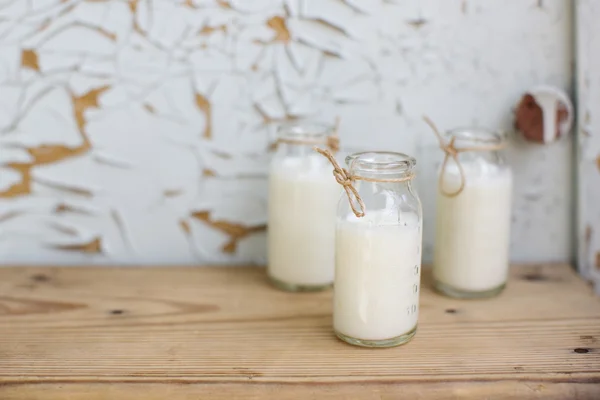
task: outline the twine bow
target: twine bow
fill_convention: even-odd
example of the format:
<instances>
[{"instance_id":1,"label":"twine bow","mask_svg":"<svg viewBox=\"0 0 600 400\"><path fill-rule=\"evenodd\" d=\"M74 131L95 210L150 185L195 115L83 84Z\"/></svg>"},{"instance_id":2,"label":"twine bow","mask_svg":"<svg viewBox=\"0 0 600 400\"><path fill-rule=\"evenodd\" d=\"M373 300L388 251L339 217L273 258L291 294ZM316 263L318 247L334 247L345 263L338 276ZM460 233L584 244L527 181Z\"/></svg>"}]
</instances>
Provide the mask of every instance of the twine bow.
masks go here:
<instances>
[{"instance_id":1,"label":"twine bow","mask_svg":"<svg viewBox=\"0 0 600 400\"><path fill-rule=\"evenodd\" d=\"M337 182L342 185L346 193L351 208L356 217L360 218L365 216L366 207L365 204L354 185L354 181L359 180L371 182L384 182L397 183L409 181L414 178L414 174L410 173L407 175L400 177L393 178L376 177L378 178L352 175L349 171L339 165L333 154L328 150L321 149L317 147L313 147L313 149L328 159L334 168L333 174Z\"/></svg>"},{"instance_id":2,"label":"twine bow","mask_svg":"<svg viewBox=\"0 0 600 400\"><path fill-rule=\"evenodd\" d=\"M327 158L334 167L333 174L336 180L344 189L348 198L351 209L358 218L364 217L365 213L365 205L353 183L354 179L348 171L339 165L332 153L328 150L324 150L317 147L312 148ZM355 207L358 203L359 208Z\"/></svg>"},{"instance_id":3,"label":"twine bow","mask_svg":"<svg viewBox=\"0 0 600 400\"><path fill-rule=\"evenodd\" d=\"M462 147L457 148L455 145L456 137L452 136L448 142L446 142L434 123L427 116L423 116L424 121L428 124L438 139L440 148L445 154L445 156L440 169L440 173L438 183L438 190L444 195L448 197L455 197L461 193L464 189L466 184L466 178L464 170L459 160L459 155L461 152L480 151L493 151L503 149L503 144L485 145L480 146ZM449 192L445 190L445 173L449 158L453 159L459 171L460 181L459 188L453 192Z\"/></svg>"}]
</instances>

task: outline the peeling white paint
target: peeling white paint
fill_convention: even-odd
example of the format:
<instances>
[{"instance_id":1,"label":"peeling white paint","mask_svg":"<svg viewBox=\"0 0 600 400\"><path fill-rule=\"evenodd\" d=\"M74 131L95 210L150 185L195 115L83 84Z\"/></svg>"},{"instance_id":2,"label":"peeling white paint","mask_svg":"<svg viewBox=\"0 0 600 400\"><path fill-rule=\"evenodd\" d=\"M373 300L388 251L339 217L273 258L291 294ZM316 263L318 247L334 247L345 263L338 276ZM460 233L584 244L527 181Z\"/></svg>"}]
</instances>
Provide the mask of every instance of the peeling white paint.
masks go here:
<instances>
[{"instance_id":1,"label":"peeling white paint","mask_svg":"<svg viewBox=\"0 0 600 400\"><path fill-rule=\"evenodd\" d=\"M26 163L31 162L35 159L23 148L17 147L10 147L7 145L4 146L0 152L0 165L5 165L11 163Z\"/></svg>"},{"instance_id":2,"label":"peeling white paint","mask_svg":"<svg viewBox=\"0 0 600 400\"><path fill-rule=\"evenodd\" d=\"M8 164L35 164L29 170L31 177L12 198L0 199L0 257L3 262L66 263L265 263L265 237L259 228L233 241L227 229L262 227L266 221L266 180L270 142L278 122L297 116L311 116L332 122L339 115L343 150L392 149L418 156L418 185L425 211L425 257L429 257L433 235L435 169L441 153L420 116L427 114L443 128L472 125L511 130L511 109L525 89L544 82L568 90L571 82L571 12L569 3L562 0L480 0L457 0L391 1L366 0L140 1L67 2L48 0L41 2L11 1L0 4L0 191L9 194L24 177ZM567 140L545 148L512 140L507 155L516 173L512 254L515 261L563 261L571 258L570 144ZM75 249L99 238L97 254ZM581 130L597 131L593 117ZM600 142L592 139L583 146L591 152ZM210 223L192 214L209 212ZM219 230L214 221L231 224Z\"/></svg>"}]
</instances>

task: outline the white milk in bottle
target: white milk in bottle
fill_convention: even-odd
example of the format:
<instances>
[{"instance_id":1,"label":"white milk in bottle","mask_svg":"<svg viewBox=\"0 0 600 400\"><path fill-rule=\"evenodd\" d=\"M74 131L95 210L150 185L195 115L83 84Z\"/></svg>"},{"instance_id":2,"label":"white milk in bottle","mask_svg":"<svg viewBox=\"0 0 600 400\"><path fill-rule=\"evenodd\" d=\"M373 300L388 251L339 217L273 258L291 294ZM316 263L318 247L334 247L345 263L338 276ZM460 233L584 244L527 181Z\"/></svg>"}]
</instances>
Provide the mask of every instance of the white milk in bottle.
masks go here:
<instances>
[{"instance_id":1,"label":"white milk in bottle","mask_svg":"<svg viewBox=\"0 0 600 400\"><path fill-rule=\"evenodd\" d=\"M331 130L327 125L305 124L282 127L279 133L280 140L276 154L271 164L269 175L268 236L268 274L271 280L278 288L289 291L307 291L324 289L332 284L334 273L335 221L337 203L340 197L341 189L332 175L331 166L326 160L311 149L319 140L324 143Z\"/></svg>"},{"instance_id":2,"label":"white milk in bottle","mask_svg":"<svg viewBox=\"0 0 600 400\"><path fill-rule=\"evenodd\" d=\"M390 347L408 342L415 334L417 325L420 287L422 219L420 202L411 182L414 173L415 159L404 154L389 152L367 152L354 154L346 158L350 175L345 183L351 182L358 195L346 192L352 204L344 196L339 204L335 252L334 313L334 330L339 338L351 344L369 347ZM341 169L336 165L338 173Z\"/></svg>"},{"instance_id":3,"label":"white milk in bottle","mask_svg":"<svg viewBox=\"0 0 600 400\"><path fill-rule=\"evenodd\" d=\"M394 215L386 215L379 211L367 212L364 218L353 218L338 222L336 250L337 254L334 305L334 328L338 334L368 342L384 341L413 333L417 326L419 297L421 258L421 235L416 214ZM398 221L406 221L405 225Z\"/></svg>"},{"instance_id":4,"label":"white milk in bottle","mask_svg":"<svg viewBox=\"0 0 600 400\"><path fill-rule=\"evenodd\" d=\"M443 174L437 197L436 236L434 252L434 267L433 271L436 288L444 294L455 297L488 297L499 293L504 287L508 277L510 236L512 185L512 176L510 168L504 164L498 154L493 151L468 151L460 154L459 160L463 176L456 163L450 162L440 174ZM459 130L449 133L460 138L464 146L475 148L479 146L500 145L502 140L495 134L479 130ZM459 192L462 178L465 186Z\"/></svg>"}]
</instances>

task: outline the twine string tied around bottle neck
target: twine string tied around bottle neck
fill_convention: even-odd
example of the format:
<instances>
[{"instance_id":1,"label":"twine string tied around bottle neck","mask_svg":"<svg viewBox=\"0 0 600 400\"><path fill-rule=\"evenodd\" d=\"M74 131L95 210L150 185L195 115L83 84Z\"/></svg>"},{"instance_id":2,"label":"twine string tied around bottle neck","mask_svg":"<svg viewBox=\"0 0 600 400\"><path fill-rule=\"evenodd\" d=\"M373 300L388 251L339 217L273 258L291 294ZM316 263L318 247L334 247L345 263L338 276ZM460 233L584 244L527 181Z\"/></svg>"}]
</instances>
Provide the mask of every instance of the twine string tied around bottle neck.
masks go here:
<instances>
[{"instance_id":1,"label":"twine string tied around bottle neck","mask_svg":"<svg viewBox=\"0 0 600 400\"><path fill-rule=\"evenodd\" d=\"M505 146L504 142L498 143L481 145L477 146L455 147L456 137L452 136L448 141L445 140L435 124L426 115L423 118L425 122L431 129L436 136L438 140L440 148L445 154L440 170L438 182L438 189L445 197L456 197L463 191L466 185L466 177L464 169L459 159L460 153L467 152L496 151L503 149ZM459 188L454 191L447 192L445 183L446 169L450 158L452 158L458 169L460 180Z\"/></svg>"},{"instance_id":2,"label":"twine string tied around bottle neck","mask_svg":"<svg viewBox=\"0 0 600 400\"><path fill-rule=\"evenodd\" d=\"M312 147L315 151L327 158L333 167L333 174L338 184L342 186L348 198L349 204L356 217L361 218L365 216L366 208L365 204L354 185L354 181L361 180L371 182L391 182L396 183L409 181L413 179L414 174L410 174L399 178L375 178L353 175L346 169L340 166L332 152L326 149L322 149L317 147Z\"/></svg>"}]
</instances>

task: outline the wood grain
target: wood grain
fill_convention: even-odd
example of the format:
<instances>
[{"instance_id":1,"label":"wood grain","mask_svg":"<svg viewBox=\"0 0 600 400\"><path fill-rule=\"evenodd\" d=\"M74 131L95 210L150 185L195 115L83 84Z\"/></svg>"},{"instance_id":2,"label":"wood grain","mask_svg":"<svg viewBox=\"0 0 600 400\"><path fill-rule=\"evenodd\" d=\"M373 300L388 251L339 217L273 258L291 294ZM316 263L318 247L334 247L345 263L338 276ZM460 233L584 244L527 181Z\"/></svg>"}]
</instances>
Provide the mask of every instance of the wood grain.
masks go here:
<instances>
[{"instance_id":1,"label":"wood grain","mask_svg":"<svg viewBox=\"0 0 600 400\"><path fill-rule=\"evenodd\" d=\"M281 293L267 285L262 268L0 268L0 399L117 399L276 398L329 398L492 399L557 398L600 399L600 299L593 296L591 289L566 264L513 267L510 285L500 298L480 301L464 301L445 298L431 292L429 270L424 270L419 333L407 346L390 349L365 349L348 346L333 337L331 325L331 292L295 294Z\"/></svg>"}]
</instances>

